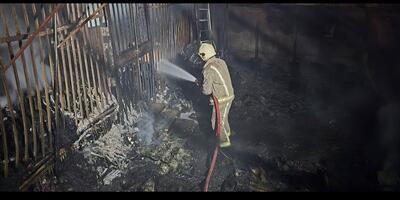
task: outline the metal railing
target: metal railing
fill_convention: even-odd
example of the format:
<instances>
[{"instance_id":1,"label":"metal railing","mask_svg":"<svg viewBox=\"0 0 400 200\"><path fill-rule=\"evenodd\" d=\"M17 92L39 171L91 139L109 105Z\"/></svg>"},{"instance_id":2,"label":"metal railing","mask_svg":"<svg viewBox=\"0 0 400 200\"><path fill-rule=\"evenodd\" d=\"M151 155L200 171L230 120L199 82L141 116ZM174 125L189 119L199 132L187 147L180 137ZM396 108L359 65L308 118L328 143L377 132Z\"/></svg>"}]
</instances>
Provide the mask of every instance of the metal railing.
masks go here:
<instances>
[{"instance_id":1,"label":"metal railing","mask_svg":"<svg viewBox=\"0 0 400 200\"><path fill-rule=\"evenodd\" d=\"M55 143L60 127L64 127L66 117L72 118L76 126L83 120L94 114L96 110L103 108L116 100L119 105L120 118L126 116L128 109L139 101L151 101L156 94L157 62L161 59L172 59L193 39L190 32L193 30L188 13L178 12L169 4L10 4L1 4L0 9L1 26L0 41L1 55L0 60L1 68L0 72L1 86L0 103L1 107L0 120L2 170L5 177L9 176L10 169L16 170L22 166L38 162L56 151Z\"/></svg>"}]
</instances>

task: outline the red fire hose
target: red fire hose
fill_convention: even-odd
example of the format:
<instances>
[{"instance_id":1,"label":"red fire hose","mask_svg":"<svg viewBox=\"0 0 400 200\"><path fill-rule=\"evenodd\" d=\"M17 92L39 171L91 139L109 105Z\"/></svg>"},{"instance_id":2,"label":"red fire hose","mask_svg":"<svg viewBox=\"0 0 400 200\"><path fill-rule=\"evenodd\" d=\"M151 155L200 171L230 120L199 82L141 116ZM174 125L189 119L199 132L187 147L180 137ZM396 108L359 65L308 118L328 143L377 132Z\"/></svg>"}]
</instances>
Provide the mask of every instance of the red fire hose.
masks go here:
<instances>
[{"instance_id":1,"label":"red fire hose","mask_svg":"<svg viewBox=\"0 0 400 200\"><path fill-rule=\"evenodd\" d=\"M220 146L218 142L217 142L213 155L212 159L208 172L207 177L205 182L204 191L207 192L208 190L209 183L212 175L213 170L214 170ZM213 99L216 115L216 120L217 124L216 129L216 136L219 142L219 140L220 136L221 122L220 114L219 105L217 97L213 95Z\"/></svg>"}]
</instances>

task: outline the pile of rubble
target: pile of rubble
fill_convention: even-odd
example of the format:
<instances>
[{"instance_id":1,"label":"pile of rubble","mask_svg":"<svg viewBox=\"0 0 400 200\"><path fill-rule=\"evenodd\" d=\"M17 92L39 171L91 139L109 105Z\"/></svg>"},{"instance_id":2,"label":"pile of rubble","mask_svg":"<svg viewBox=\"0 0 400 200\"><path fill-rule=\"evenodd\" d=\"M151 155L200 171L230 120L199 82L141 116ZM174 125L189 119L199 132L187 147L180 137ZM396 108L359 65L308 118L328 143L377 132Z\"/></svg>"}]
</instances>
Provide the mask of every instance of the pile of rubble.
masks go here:
<instances>
[{"instance_id":1,"label":"pile of rubble","mask_svg":"<svg viewBox=\"0 0 400 200\"><path fill-rule=\"evenodd\" d=\"M156 170L160 176L177 172L181 170L190 170L192 161L192 157L187 149L184 148L185 140L170 133L169 127L176 118L182 117L189 118L189 115L193 115L193 111L191 103L179 97L178 92L165 87L165 89L158 93L156 97L155 104L147 104L136 109L131 109L124 125L112 123L108 131L97 137L92 137L93 132L91 131L95 126L86 129L89 123L84 121L78 129L81 133L81 137L75 143L75 151L83 155L85 163L81 166L90 166L84 168L96 174L99 185L112 185L113 181L120 177L121 178L128 174L129 168L128 166L133 165L139 160L154 163L150 166L157 166ZM106 118L114 119L117 108L114 113L110 113Z\"/></svg>"},{"instance_id":2,"label":"pile of rubble","mask_svg":"<svg viewBox=\"0 0 400 200\"><path fill-rule=\"evenodd\" d=\"M155 101L156 103L165 105L166 107L167 108L181 112L185 112L192 111L193 107L192 102L182 97L181 91L175 87L173 91L166 85L165 85L163 90L156 94L156 98Z\"/></svg>"},{"instance_id":3,"label":"pile of rubble","mask_svg":"<svg viewBox=\"0 0 400 200\"><path fill-rule=\"evenodd\" d=\"M170 132L169 128L175 119L179 117L186 112L194 112L191 102L181 97L180 90L170 90L167 84L164 89L156 95L156 104L164 106L160 112L159 110L158 118L154 125L155 133L153 140L155 143L151 145L140 145L138 148L138 153L144 157L153 161L159 168L159 174L164 175L170 172L174 172L178 169L189 170L190 168L191 159L190 152L184 148L185 140L174 135Z\"/></svg>"},{"instance_id":4,"label":"pile of rubble","mask_svg":"<svg viewBox=\"0 0 400 200\"><path fill-rule=\"evenodd\" d=\"M165 131L160 132L160 144L156 146L149 146L143 145L138 148L138 153L144 158L150 159L152 161L159 167L159 174L164 175L171 172L176 172L178 169L188 171L186 170L190 170L192 162L190 152L184 148L184 140L176 137L174 137L168 134L168 131L164 130Z\"/></svg>"}]
</instances>

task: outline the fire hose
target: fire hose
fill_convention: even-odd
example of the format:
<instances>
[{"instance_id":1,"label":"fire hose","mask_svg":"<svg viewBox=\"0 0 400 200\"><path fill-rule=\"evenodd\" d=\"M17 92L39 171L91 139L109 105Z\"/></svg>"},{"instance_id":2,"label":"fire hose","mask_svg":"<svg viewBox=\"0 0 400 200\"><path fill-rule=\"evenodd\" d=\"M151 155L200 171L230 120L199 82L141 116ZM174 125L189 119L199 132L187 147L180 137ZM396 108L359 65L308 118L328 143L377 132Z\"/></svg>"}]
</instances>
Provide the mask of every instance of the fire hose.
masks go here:
<instances>
[{"instance_id":1,"label":"fire hose","mask_svg":"<svg viewBox=\"0 0 400 200\"><path fill-rule=\"evenodd\" d=\"M209 183L212 175L213 170L214 170L220 146L219 147L219 142L217 142L212 158L212 159L205 182L204 191L207 192L208 190ZM216 129L215 128L216 132L217 141L219 141L220 136L221 122L219 106L218 100L216 96L214 95L212 95L215 109L216 117L216 124L217 122Z\"/></svg>"}]
</instances>

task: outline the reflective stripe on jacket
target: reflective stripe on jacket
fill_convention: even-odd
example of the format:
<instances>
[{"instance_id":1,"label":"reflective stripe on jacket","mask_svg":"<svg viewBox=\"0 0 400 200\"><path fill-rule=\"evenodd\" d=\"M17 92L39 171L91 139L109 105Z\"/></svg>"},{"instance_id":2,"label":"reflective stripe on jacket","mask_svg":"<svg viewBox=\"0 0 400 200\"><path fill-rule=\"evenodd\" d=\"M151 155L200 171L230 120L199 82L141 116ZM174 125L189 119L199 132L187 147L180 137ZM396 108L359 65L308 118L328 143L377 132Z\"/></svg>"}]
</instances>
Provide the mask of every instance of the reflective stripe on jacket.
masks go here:
<instances>
[{"instance_id":1,"label":"reflective stripe on jacket","mask_svg":"<svg viewBox=\"0 0 400 200\"><path fill-rule=\"evenodd\" d=\"M220 104L228 101L234 99L234 91L232 85L231 79L228 68L225 62L221 59L213 57L206 62L203 68L203 75L204 79L203 84L203 94L207 95L211 95L211 94L215 95L218 99ZM212 99L209 101L212 102Z\"/></svg>"}]
</instances>

